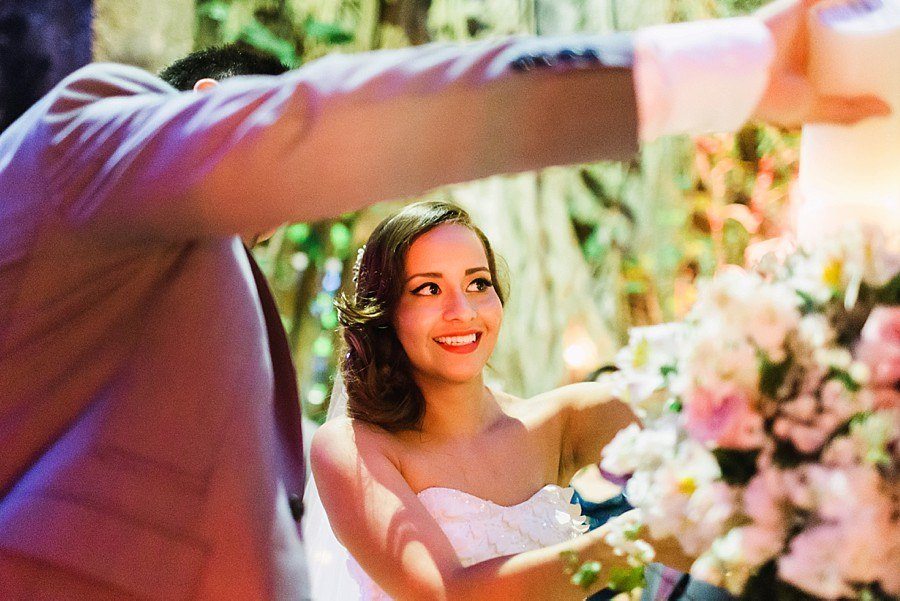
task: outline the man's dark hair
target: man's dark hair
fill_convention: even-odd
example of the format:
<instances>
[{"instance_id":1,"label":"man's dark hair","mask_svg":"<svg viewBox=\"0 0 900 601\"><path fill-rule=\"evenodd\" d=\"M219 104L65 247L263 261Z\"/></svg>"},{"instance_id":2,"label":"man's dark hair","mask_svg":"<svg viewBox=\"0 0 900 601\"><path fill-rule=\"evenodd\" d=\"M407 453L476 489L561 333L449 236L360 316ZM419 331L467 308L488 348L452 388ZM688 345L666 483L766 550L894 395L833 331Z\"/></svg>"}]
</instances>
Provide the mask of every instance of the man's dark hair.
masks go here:
<instances>
[{"instance_id":1,"label":"man's dark hair","mask_svg":"<svg viewBox=\"0 0 900 601\"><path fill-rule=\"evenodd\" d=\"M176 61L161 71L160 77L178 90L191 90L197 81L204 78L209 78L219 81L230 77L242 75L278 75L290 69L277 58L241 42L236 42L231 44L203 49L192 53Z\"/></svg>"}]
</instances>

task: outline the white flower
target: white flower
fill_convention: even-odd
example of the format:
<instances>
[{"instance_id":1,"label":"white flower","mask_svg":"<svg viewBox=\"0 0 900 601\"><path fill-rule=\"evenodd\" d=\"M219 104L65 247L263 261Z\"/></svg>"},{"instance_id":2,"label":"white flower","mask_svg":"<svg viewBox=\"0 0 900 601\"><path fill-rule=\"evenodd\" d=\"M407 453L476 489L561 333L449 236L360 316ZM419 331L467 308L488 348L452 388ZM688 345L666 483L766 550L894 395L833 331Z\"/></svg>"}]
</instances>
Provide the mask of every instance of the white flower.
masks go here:
<instances>
[{"instance_id":1,"label":"white flower","mask_svg":"<svg viewBox=\"0 0 900 601\"><path fill-rule=\"evenodd\" d=\"M715 459L707 449L691 440L687 440L680 444L675 454L652 471L637 471L626 486L626 496L632 505L641 509L645 522L654 538L676 537L687 553L694 554L698 553L724 532L725 524L734 516L736 509L736 492L719 480L721 473Z\"/></svg>"},{"instance_id":2,"label":"white flower","mask_svg":"<svg viewBox=\"0 0 900 601\"><path fill-rule=\"evenodd\" d=\"M797 326L798 338L800 342L810 349L815 349L824 348L828 346L834 341L836 334L825 315L818 313L811 313L801 318Z\"/></svg>"},{"instance_id":3,"label":"white flower","mask_svg":"<svg viewBox=\"0 0 900 601\"><path fill-rule=\"evenodd\" d=\"M638 508L610 519L603 527L607 530L603 540L614 549L615 555L626 556L630 564L634 566L647 564L653 561L655 554L653 547L646 541L636 537L637 532L643 527L642 513Z\"/></svg>"},{"instance_id":4,"label":"white flower","mask_svg":"<svg viewBox=\"0 0 900 601\"><path fill-rule=\"evenodd\" d=\"M619 369L617 376L626 392L625 399L641 417L655 417L660 414L667 398L662 395L653 395L666 383L662 373L663 368L678 366L680 350L687 332L684 324L675 323L641 328L631 329L628 345L619 351L615 359L615 363Z\"/></svg>"},{"instance_id":5,"label":"white flower","mask_svg":"<svg viewBox=\"0 0 900 601\"><path fill-rule=\"evenodd\" d=\"M698 553L724 532L727 522L736 514L736 491L722 481L716 481L699 487L690 497L685 510L685 517L689 525L676 535L686 552L690 554Z\"/></svg>"},{"instance_id":6,"label":"white flower","mask_svg":"<svg viewBox=\"0 0 900 601\"><path fill-rule=\"evenodd\" d=\"M784 343L788 333L797 328L801 317L798 309L800 300L796 293L788 286L777 284L758 285L756 295L749 304L746 326L749 338L775 362L781 362L785 357Z\"/></svg>"},{"instance_id":7,"label":"white flower","mask_svg":"<svg viewBox=\"0 0 900 601\"><path fill-rule=\"evenodd\" d=\"M857 383L864 386L869 382L871 375L871 370L867 364L857 361L853 361L847 370L851 378Z\"/></svg>"},{"instance_id":8,"label":"white flower","mask_svg":"<svg viewBox=\"0 0 900 601\"><path fill-rule=\"evenodd\" d=\"M814 358L818 364L825 368L833 368L845 371L849 369L853 361L851 353L848 349L840 347L828 347L814 350Z\"/></svg>"},{"instance_id":9,"label":"white flower","mask_svg":"<svg viewBox=\"0 0 900 601\"><path fill-rule=\"evenodd\" d=\"M855 360L847 340L851 331L834 301L844 300L845 309L851 309L867 286L879 285L900 271L900 235L892 249L881 240L851 232L832 239L809 255L797 254L764 277L731 267L704 283L684 328L635 331L628 348L618 355L625 389L631 391L631 405L646 418L644 431L634 425L622 431L604 451L602 466L609 471L633 474L625 493L654 538L674 536L687 553L699 556L692 568L692 575L740 594L754 571L775 559L782 579L822 599L856 595L861 585L877 583L890 595L900 595L900 534L896 481L900 448L900 412L875 394L875 370L870 374L857 345ZM745 486L726 484L710 446L697 440L710 440L726 448L745 448L723 443L733 424L744 425L724 401L736 399L760 423L755 474ZM774 363L791 358L774 399L760 390L761 354ZM640 555L646 549L621 529L606 536L623 553ZM781 467L784 457L779 446L787 440L808 457L794 469ZM678 397L685 405L682 413L663 410L665 402ZM717 436L697 436L697 432L718 432Z\"/></svg>"},{"instance_id":10,"label":"white flower","mask_svg":"<svg viewBox=\"0 0 900 601\"><path fill-rule=\"evenodd\" d=\"M697 320L703 320L711 317L723 319L728 322L735 324L743 324L762 279L756 274L731 266L719 271L714 278L698 282L698 298L690 313L690 317Z\"/></svg>"},{"instance_id":11,"label":"white flower","mask_svg":"<svg viewBox=\"0 0 900 601\"><path fill-rule=\"evenodd\" d=\"M725 326L708 323L698 329L694 341L686 350L686 358L682 367L685 376L693 386L701 386L712 389L724 382L732 382L747 393L752 399L758 397L759 379L759 369L755 350L747 340L729 336Z\"/></svg>"},{"instance_id":12,"label":"white flower","mask_svg":"<svg viewBox=\"0 0 900 601\"><path fill-rule=\"evenodd\" d=\"M871 465L888 462L890 458L888 451L888 444L897 439L900 434L897 418L899 412L877 411L860 420L854 420L850 427L850 437L861 460Z\"/></svg>"},{"instance_id":13,"label":"white flower","mask_svg":"<svg viewBox=\"0 0 900 601\"><path fill-rule=\"evenodd\" d=\"M674 427L651 429L643 429L636 424L632 424L619 431L614 438L602 451L601 467L608 472L619 475L633 474L639 470L650 470L654 469L674 456L677 443L677 432Z\"/></svg>"},{"instance_id":14,"label":"white flower","mask_svg":"<svg viewBox=\"0 0 900 601\"><path fill-rule=\"evenodd\" d=\"M690 572L691 576L699 580L706 582L715 586L722 586L724 581L724 567L718 559L709 550L695 560L691 567Z\"/></svg>"},{"instance_id":15,"label":"white flower","mask_svg":"<svg viewBox=\"0 0 900 601\"><path fill-rule=\"evenodd\" d=\"M712 542L708 550L695 561L691 569L692 576L725 588L735 595L740 594L744 587L755 566L747 563L743 551L743 529L736 528Z\"/></svg>"}]
</instances>

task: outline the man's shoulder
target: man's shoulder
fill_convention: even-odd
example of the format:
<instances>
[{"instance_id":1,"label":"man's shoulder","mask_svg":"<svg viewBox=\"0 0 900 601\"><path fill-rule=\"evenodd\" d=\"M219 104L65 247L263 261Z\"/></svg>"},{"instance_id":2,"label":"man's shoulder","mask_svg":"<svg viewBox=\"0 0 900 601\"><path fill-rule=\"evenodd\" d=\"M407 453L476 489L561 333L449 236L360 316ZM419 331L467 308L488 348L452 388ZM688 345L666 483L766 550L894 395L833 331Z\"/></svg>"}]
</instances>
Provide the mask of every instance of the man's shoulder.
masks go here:
<instances>
[{"instance_id":1,"label":"man's shoulder","mask_svg":"<svg viewBox=\"0 0 900 601\"><path fill-rule=\"evenodd\" d=\"M126 96L145 93L172 93L174 89L156 76L140 68L123 64L98 62L89 64L75 71L62 80L57 86L58 90L78 93L93 97Z\"/></svg>"},{"instance_id":2,"label":"man's shoulder","mask_svg":"<svg viewBox=\"0 0 900 601\"><path fill-rule=\"evenodd\" d=\"M48 104L46 110L49 115L64 118L93 103L110 98L143 95L172 94L176 91L161 79L142 69L132 66L113 63L91 63L73 72L58 83L45 99Z\"/></svg>"}]
</instances>

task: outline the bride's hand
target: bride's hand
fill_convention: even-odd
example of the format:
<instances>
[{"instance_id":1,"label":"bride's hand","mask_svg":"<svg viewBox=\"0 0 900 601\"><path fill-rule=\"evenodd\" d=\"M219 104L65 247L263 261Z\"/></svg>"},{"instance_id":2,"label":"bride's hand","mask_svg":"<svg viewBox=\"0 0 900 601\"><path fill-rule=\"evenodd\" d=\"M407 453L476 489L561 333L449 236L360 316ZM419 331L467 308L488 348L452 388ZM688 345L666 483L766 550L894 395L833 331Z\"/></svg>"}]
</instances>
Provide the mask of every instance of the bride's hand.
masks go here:
<instances>
[{"instance_id":1,"label":"bride's hand","mask_svg":"<svg viewBox=\"0 0 900 601\"><path fill-rule=\"evenodd\" d=\"M684 552L677 540L673 537L669 537L662 539L652 539L651 543L656 553L654 561L658 562L667 566L678 570L682 572L689 573L692 565L696 558L690 556Z\"/></svg>"},{"instance_id":2,"label":"bride's hand","mask_svg":"<svg viewBox=\"0 0 900 601\"><path fill-rule=\"evenodd\" d=\"M823 2L823 0L778 0L766 6L756 13L769 29L775 41L775 55L768 87L754 113L754 118L789 127L796 127L803 123L816 123L853 124L865 118L890 114L890 106L881 99L870 95L848 97L819 94L809 76L809 35L807 23L814 6ZM852 10L872 10L868 0L824 0L831 5L840 5Z\"/></svg>"}]
</instances>

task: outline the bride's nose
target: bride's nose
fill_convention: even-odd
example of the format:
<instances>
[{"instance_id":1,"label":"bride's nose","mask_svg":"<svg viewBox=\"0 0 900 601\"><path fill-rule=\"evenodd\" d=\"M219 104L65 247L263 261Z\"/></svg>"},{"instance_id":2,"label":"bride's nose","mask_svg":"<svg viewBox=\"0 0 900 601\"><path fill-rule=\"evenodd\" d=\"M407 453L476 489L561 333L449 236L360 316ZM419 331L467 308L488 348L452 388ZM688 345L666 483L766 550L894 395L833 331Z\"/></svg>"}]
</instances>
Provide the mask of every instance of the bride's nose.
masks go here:
<instances>
[{"instance_id":1,"label":"bride's nose","mask_svg":"<svg viewBox=\"0 0 900 601\"><path fill-rule=\"evenodd\" d=\"M473 319L477 316L477 312L467 294L461 290L455 290L444 295L443 318L448 321L468 321Z\"/></svg>"}]
</instances>

